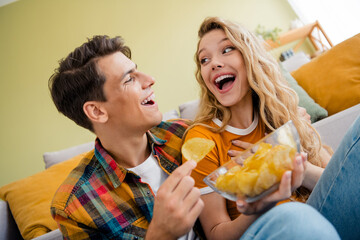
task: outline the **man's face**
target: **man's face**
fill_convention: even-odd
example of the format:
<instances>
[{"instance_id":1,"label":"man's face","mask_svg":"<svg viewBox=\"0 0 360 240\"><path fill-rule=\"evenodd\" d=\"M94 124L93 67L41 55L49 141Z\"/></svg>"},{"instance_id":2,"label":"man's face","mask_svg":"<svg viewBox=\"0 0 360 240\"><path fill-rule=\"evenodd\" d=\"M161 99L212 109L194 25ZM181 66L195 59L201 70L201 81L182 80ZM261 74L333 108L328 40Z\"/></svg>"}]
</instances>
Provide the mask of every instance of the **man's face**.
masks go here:
<instances>
[{"instance_id":1,"label":"man's face","mask_svg":"<svg viewBox=\"0 0 360 240\"><path fill-rule=\"evenodd\" d=\"M138 71L135 63L120 52L117 52L101 58L98 62L98 66L100 70L105 76L106 80L103 88L105 96L107 100L103 105L107 112L109 117L108 122L113 125L115 129L123 129L131 131L145 131L158 124L161 122L162 116L154 99L155 97L153 90L150 87L156 82L152 77Z\"/></svg>"}]
</instances>

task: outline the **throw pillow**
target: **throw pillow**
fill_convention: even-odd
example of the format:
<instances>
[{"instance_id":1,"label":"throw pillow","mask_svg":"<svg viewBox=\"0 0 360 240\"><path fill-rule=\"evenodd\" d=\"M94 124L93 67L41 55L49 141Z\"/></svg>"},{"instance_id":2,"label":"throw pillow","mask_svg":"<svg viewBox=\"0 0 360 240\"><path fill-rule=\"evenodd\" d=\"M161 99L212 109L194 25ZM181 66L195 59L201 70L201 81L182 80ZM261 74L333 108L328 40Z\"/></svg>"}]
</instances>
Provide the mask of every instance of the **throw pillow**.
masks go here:
<instances>
[{"instance_id":1,"label":"throw pillow","mask_svg":"<svg viewBox=\"0 0 360 240\"><path fill-rule=\"evenodd\" d=\"M328 116L328 115L327 111L314 101L301 86L299 86L297 82L291 75L288 71L284 69L281 64L281 67L283 75L288 82L290 87L298 94L299 100L299 106L300 106L306 109L307 113L311 116L311 122L313 123Z\"/></svg>"},{"instance_id":2,"label":"throw pillow","mask_svg":"<svg viewBox=\"0 0 360 240\"><path fill-rule=\"evenodd\" d=\"M93 149L94 147L94 141L93 141L91 142L90 142L78 145L64 149L60 150L61 151L45 152L43 155L43 157L45 165L45 169L46 169L56 164L67 160L82 153L87 152Z\"/></svg>"},{"instance_id":3,"label":"throw pillow","mask_svg":"<svg viewBox=\"0 0 360 240\"><path fill-rule=\"evenodd\" d=\"M55 192L71 171L73 169L77 166L80 161L87 153L83 153L71 159L55 165L46 170L31 176L4 186L0 188L0 198L7 201L13 216L24 239L32 239L38 236L40 236L58 228L57 224L53 219L50 212L50 205Z\"/></svg>"},{"instance_id":4,"label":"throw pillow","mask_svg":"<svg viewBox=\"0 0 360 240\"><path fill-rule=\"evenodd\" d=\"M343 110L360 103L360 34L358 34L340 43L324 53L315 58L292 73L292 75L296 80L314 100L328 111L329 115L332 115Z\"/></svg>"},{"instance_id":5,"label":"throw pillow","mask_svg":"<svg viewBox=\"0 0 360 240\"><path fill-rule=\"evenodd\" d=\"M195 100L193 100L182 104L179 106L180 118L194 120L199 106L199 99Z\"/></svg>"},{"instance_id":6,"label":"throw pillow","mask_svg":"<svg viewBox=\"0 0 360 240\"><path fill-rule=\"evenodd\" d=\"M179 118L179 114L178 114L177 110L173 109L173 110L163 113L163 115L162 120L165 121L173 119L175 119Z\"/></svg>"}]
</instances>

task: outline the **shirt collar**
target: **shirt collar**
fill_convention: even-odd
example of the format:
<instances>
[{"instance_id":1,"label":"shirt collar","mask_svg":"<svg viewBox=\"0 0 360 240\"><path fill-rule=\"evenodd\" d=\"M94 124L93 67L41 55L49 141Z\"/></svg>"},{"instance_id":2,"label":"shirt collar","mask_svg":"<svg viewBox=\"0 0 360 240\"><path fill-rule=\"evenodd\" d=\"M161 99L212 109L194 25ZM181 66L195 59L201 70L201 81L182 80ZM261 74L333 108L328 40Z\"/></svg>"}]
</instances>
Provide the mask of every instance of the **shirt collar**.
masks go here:
<instances>
[{"instance_id":1,"label":"shirt collar","mask_svg":"<svg viewBox=\"0 0 360 240\"><path fill-rule=\"evenodd\" d=\"M124 180L128 171L128 170L121 166L116 163L116 162L108 152L102 146L99 138L98 137L95 141L95 157L96 157L108 176L114 187L115 188L116 188L121 185L121 184ZM151 147L151 151L154 152L154 145L162 145L166 143L167 141L159 138L153 134L149 131L147 133L148 141Z\"/></svg>"}]
</instances>

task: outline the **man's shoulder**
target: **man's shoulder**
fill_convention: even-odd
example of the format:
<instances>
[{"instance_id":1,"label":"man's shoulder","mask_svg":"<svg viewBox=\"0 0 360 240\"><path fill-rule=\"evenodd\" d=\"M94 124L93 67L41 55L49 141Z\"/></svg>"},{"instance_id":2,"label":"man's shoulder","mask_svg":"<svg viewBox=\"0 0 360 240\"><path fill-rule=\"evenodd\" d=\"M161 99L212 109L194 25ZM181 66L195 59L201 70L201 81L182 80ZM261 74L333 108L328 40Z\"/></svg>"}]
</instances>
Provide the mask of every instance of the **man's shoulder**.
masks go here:
<instances>
[{"instance_id":1,"label":"man's shoulder","mask_svg":"<svg viewBox=\"0 0 360 240\"><path fill-rule=\"evenodd\" d=\"M175 119L174 119L163 121L156 127L162 127L162 128L171 126L174 127L182 127L186 129L187 128L192 124L192 121L188 119L184 119L179 118Z\"/></svg>"},{"instance_id":2,"label":"man's shoulder","mask_svg":"<svg viewBox=\"0 0 360 240\"><path fill-rule=\"evenodd\" d=\"M55 208L59 210L65 210L71 202L79 197L79 191L81 191L83 185L87 183L93 174L93 173L98 167L98 162L95 157L94 152L95 151L91 151L87 154L86 154L76 167L73 169L64 181L59 187L54 196L52 201L51 208Z\"/></svg>"},{"instance_id":3,"label":"man's shoulder","mask_svg":"<svg viewBox=\"0 0 360 240\"><path fill-rule=\"evenodd\" d=\"M163 140L165 136L174 135L180 138L182 138L183 135L186 130L192 123L192 121L187 119L173 119L171 120L163 121L158 125L149 130L151 131L150 132Z\"/></svg>"}]
</instances>

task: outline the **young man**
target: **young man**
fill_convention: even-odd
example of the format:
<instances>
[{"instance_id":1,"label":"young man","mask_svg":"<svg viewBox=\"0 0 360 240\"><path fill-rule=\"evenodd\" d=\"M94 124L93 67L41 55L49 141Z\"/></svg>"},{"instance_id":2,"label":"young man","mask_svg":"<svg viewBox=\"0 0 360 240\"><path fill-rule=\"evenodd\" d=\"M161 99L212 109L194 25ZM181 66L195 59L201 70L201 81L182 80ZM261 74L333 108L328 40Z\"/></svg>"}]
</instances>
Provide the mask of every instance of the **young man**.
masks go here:
<instances>
[{"instance_id":1,"label":"young man","mask_svg":"<svg viewBox=\"0 0 360 240\"><path fill-rule=\"evenodd\" d=\"M97 137L94 151L90 152L71 173L55 194L51 207L51 212L65 239L169 239L186 238L193 234L191 230L203 207L199 190L194 187L194 181L189 175L196 163L192 161L181 166L181 155L180 151L182 136L189 124L185 121L161 122L162 116L158 109L152 87L155 81L152 77L138 71L135 63L130 60L131 52L120 37L96 36L76 49L65 58L49 81L49 86L53 100L58 110L78 124L95 133Z\"/></svg>"}]
</instances>

